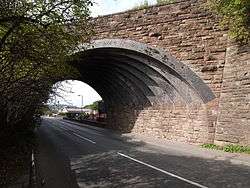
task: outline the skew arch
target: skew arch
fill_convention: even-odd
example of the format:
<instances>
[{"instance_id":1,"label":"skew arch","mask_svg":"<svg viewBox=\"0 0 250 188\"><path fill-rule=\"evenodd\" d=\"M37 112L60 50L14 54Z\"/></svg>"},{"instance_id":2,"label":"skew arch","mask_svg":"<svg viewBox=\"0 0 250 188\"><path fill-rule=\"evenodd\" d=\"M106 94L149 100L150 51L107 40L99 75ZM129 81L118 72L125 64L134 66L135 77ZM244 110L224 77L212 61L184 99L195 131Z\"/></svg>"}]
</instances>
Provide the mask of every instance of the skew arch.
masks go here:
<instances>
[{"instance_id":1,"label":"skew arch","mask_svg":"<svg viewBox=\"0 0 250 188\"><path fill-rule=\"evenodd\" d=\"M141 123L150 122L146 117L139 118L145 111L151 109L162 109L166 110L179 108L181 105L184 111L192 109L195 106L200 106L204 112L204 105L216 98L210 88L204 83L202 79L193 72L190 68L161 49L151 47L141 43L129 40L119 39L104 39L91 42L88 44L82 44L73 56L73 63L80 72L81 76L80 80L87 83L95 89L102 97L105 101L108 110L109 126L126 132L131 131L138 121Z\"/></svg>"}]
</instances>

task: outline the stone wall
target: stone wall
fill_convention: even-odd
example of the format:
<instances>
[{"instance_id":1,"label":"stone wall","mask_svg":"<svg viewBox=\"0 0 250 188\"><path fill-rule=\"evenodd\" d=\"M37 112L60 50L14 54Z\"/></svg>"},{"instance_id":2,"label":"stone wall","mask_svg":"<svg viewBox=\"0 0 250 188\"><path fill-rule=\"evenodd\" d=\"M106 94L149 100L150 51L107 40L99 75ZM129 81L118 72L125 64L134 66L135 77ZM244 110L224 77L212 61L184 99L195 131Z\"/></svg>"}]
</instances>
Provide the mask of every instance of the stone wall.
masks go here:
<instances>
[{"instance_id":1,"label":"stone wall","mask_svg":"<svg viewBox=\"0 0 250 188\"><path fill-rule=\"evenodd\" d=\"M149 132L157 136L177 140L195 143L212 142L223 144L229 142L231 143L250 144L250 75L249 48L245 47L237 47L228 41L227 31L220 29L217 17L206 10L206 1L202 0L185 0L162 6L153 6L147 9L129 11L95 18L93 21L96 33L94 39L113 38L123 38L133 40L164 49L169 53L187 65L208 84L217 97L208 104L198 104L190 105L182 104L172 107L152 107L141 110L135 110L134 115L124 115L123 121L128 120L130 116L134 123L133 130L141 133Z\"/></svg>"},{"instance_id":2,"label":"stone wall","mask_svg":"<svg viewBox=\"0 0 250 188\"><path fill-rule=\"evenodd\" d=\"M223 74L223 81L219 105L217 126L216 131L215 138L215 142L221 144L229 142L234 143L245 145L250 145L250 46L239 46L233 43L229 43L226 54L226 62Z\"/></svg>"},{"instance_id":3,"label":"stone wall","mask_svg":"<svg viewBox=\"0 0 250 188\"><path fill-rule=\"evenodd\" d=\"M108 116L108 124L109 128L115 129L124 132L135 132L141 134L149 135L161 138L172 140L197 144L202 143L214 143L215 130L216 116L214 116L212 111L213 107L210 105L214 103L201 104L200 103L189 105L182 103L172 105L156 105L139 109L131 106L109 107Z\"/></svg>"},{"instance_id":4,"label":"stone wall","mask_svg":"<svg viewBox=\"0 0 250 188\"><path fill-rule=\"evenodd\" d=\"M152 107L143 110L139 112L137 120L134 127L133 131L143 134L147 134L154 135L157 137L184 142L193 143L209 143L213 142L214 134L214 124L209 117L209 113L208 109L206 105L201 105L185 106L180 104L173 106L160 106Z\"/></svg>"},{"instance_id":5,"label":"stone wall","mask_svg":"<svg viewBox=\"0 0 250 188\"><path fill-rule=\"evenodd\" d=\"M227 44L227 32L220 30L216 17L204 9L204 1L196 0L187 0L176 3L163 6L154 6L148 9L138 10L100 17L94 20L96 35L93 39L114 38L124 38L144 43L164 49L179 60L185 63L194 70L197 74L203 78L206 83L210 86L218 97L220 93L222 80L222 74L225 62L225 55Z\"/></svg>"}]
</instances>

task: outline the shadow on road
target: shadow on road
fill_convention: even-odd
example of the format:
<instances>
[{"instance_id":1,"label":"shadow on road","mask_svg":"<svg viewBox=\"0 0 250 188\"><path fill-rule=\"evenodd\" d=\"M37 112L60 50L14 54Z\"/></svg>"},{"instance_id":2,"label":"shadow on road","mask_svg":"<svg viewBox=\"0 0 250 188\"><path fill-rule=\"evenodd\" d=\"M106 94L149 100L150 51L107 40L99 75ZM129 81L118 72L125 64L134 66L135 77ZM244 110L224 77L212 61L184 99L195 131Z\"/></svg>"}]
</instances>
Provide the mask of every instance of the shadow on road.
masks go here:
<instances>
[{"instance_id":1,"label":"shadow on road","mask_svg":"<svg viewBox=\"0 0 250 188\"><path fill-rule=\"evenodd\" d=\"M116 140L109 143L110 139L99 138L96 144L88 144L77 138L69 136L69 134L60 132L56 129L44 124L38 131L38 136L40 145L38 148L38 159L41 175L48 179L47 186L58 178L61 183L54 183L52 188L75 187L135 187L173 187L177 188L190 187L198 187L180 180L126 158L117 153L120 152L169 172L211 188L215 187L222 188L249 188L250 182L250 168L246 166L232 164L228 161L223 161L210 159L206 159L175 154L149 146L142 142L133 140L115 134ZM46 171L52 174L50 175L42 174Z\"/></svg>"}]
</instances>

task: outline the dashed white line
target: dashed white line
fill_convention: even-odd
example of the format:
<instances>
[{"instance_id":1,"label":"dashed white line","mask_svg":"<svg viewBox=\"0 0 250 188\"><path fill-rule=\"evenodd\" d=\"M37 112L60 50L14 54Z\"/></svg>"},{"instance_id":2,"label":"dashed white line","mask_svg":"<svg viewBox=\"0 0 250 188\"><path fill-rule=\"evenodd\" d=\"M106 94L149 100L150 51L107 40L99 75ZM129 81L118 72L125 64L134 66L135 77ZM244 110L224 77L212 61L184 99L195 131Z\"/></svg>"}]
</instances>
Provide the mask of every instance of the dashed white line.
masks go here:
<instances>
[{"instance_id":1,"label":"dashed white line","mask_svg":"<svg viewBox=\"0 0 250 188\"><path fill-rule=\"evenodd\" d=\"M174 174L166 171L164 170L151 165L136 159L122 153L118 152L117 153L117 154L124 157L134 161L141 164L151 168L155 170L159 171L163 173L176 178L186 182L190 184L194 185L201 188L209 188L200 184L184 178Z\"/></svg>"},{"instance_id":2,"label":"dashed white line","mask_svg":"<svg viewBox=\"0 0 250 188\"><path fill-rule=\"evenodd\" d=\"M209 188L205 186L200 184L184 178L174 174L170 172L168 172L162 169L156 167L147 163L141 161L129 156L119 152L117 152L117 154L124 157L134 161L140 164L144 165L153 169L161 172L168 175L176 178L186 182L190 184L194 185L201 188ZM92 139L86 138L76 133L71 133L78 137L94 144L96 144L96 142L91 140ZM60 128L68 131L70 130L60 127Z\"/></svg>"},{"instance_id":3,"label":"dashed white line","mask_svg":"<svg viewBox=\"0 0 250 188\"><path fill-rule=\"evenodd\" d=\"M86 138L76 133L71 133L78 137L85 140L94 144L96 144L96 142L91 140L91 139Z\"/></svg>"},{"instance_id":4,"label":"dashed white line","mask_svg":"<svg viewBox=\"0 0 250 188\"><path fill-rule=\"evenodd\" d=\"M80 138L85 140L94 144L96 144L96 142L91 140L91 139L86 138L76 133L71 132L73 133L72 134ZM61 127L60 128L67 131L71 131L71 130Z\"/></svg>"}]
</instances>

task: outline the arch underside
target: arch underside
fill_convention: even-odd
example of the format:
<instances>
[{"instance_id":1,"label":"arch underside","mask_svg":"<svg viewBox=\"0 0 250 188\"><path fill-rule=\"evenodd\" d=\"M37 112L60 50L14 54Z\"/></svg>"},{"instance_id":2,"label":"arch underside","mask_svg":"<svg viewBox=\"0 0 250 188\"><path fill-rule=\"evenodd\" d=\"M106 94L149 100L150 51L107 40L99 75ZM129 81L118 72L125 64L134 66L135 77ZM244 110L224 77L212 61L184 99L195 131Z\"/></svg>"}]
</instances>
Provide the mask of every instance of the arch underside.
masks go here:
<instances>
[{"instance_id":1,"label":"arch underside","mask_svg":"<svg viewBox=\"0 0 250 188\"><path fill-rule=\"evenodd\" d=\"M120 109L125 106L127 110L131 109L143 109L152 106L174 106L181 103L187 105L201 103L206 103L214 99L214 95L209 87L190 69L185 65L160 49L152 48L146 45L132 41L119 39L107 39L103 40L95 41L90 44L81 46L79 51L74 54L74 64L80 72L81 76L80 80L90 85L101 95L105 102L107 109L112 110L114 114L118 114L123 115L119 111L113 109ZM112 121L116 121L111 116Z\"/></svg>"},{"instance_id":2,"label":"arch underside","mask_svg":"<svg viewBox=\"0 0 250 188\"><path fill-rule=\"evenodd\" d=\"M106 106L107 112L107 126L113 129L117 129L123 132L131 132L137 124L150 127L155 124L153 119L151 123L150 116L154 119L162 116L166 117L168 109L176 109L172 114L178 115L172 119L165 118L157 120L156 126L175 124L175 119L178 118L184 122L195 122L196 120L189 120L190 117L186 117L186 114L191 114L204 113L197 107L193 112L189 111L190 107L199 106L216 98L210 88L190 69L185 65L160 49L152 48L146 45L134 41L119 39L104 39L80 46L73 56L73 63L79 71L81 76L79 79L94 88L102 97ZM198 117L197 123L201 122ZM148 115L142 115L149 113Z\"/></svg>"}]
</instances>

